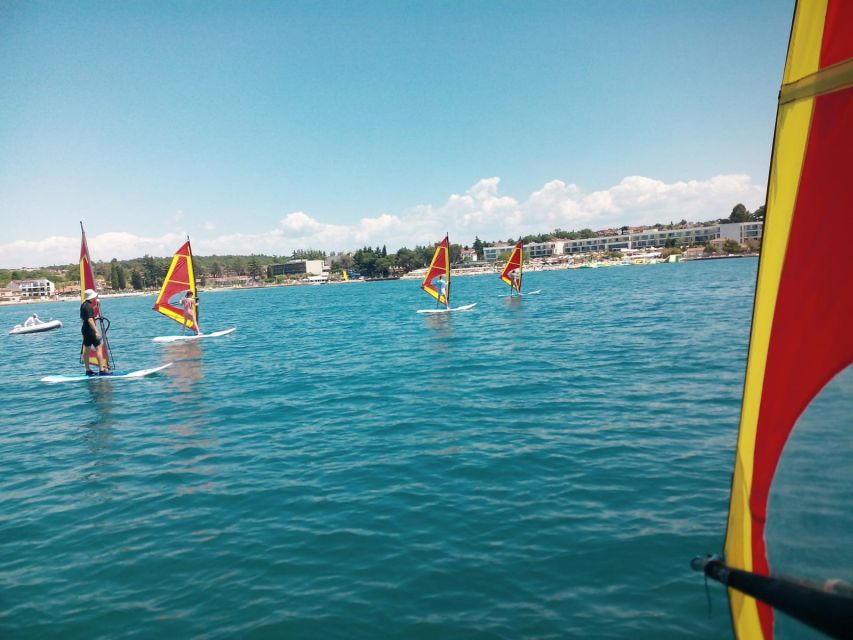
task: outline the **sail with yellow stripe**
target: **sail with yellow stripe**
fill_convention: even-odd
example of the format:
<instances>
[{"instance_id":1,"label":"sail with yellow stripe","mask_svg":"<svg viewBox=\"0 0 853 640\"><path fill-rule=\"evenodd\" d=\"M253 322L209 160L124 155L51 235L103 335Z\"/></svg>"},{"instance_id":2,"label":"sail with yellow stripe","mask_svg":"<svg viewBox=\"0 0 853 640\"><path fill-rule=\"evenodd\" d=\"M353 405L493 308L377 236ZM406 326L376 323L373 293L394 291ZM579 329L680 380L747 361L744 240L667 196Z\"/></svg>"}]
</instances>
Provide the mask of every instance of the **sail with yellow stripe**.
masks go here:
<instances>
[{"instance_id":1,"label":"sail with yellow stripe","mask_svg":"<svg viewBox=\"0 0 853 640\"><path fill-rule=\"evenodd\" d=\"M189 291L194 302L195 319L198 319L198 301L190 241L188 238L174 256L160 291L154 304L153 309L191 330L197 330L196 324L191 317L185 318L184 310L180 305L180 296Z\"/></svg>"},{"instance_id":2,"label":"sail with yellow stripe","mask_svg":"<svg viewBox=\"0 0 853 640\"><path fill-rule=\"evenodd\" d=\"M85 231L81 221L81 246L79 260L80 294L81 306L85 301L85 290L91 290L98 292L97 283L91 261ZM113 369L112 355L109 345L107 333L109 326L109 320L102 316L101 311L100 298L96 297L91 302L94 313L94 320L98 324L103 347L103 353L108 369ZM99 366L99 361L94 350L83 347L81 351L81 363L85 357L91 365Z\"/></svg>"},{"instance_id":3,"label":"sail with yellow stripe","mask_svg":"<svg viewBox=\"0 0 853 640\"><path fill-rule=\"evenodd\" d=\"M853 494L853 382L853 263L845 248L853 233L853 3L846 0L817 0L796 4L778 108L768 187L765 219L723 559L696 563L706 574L728 585L733 627L737 638L773 638L775 625L789 623L775 618L774 608L829 634L849 634L853 626L853 597L837 580L851 581L850 510Z\"/></svg>"},{"instance_id":4,"label":"sail with yellow stripe","mask_svg":"<svg viewBox=\"0 0 853 640\"><path fill-rule=\"evenodd\" d=\"M511 287L510 293L521 293L522 282L523 256L523 243L520 238L509 256L506 264L500 276L501 280ZM515 278L512 277L514 272Z\"/></svg>"},{"instance_id":5,"label":"sail with yellow stripe","mask_svg":"<svg viewBox=\"0 0 853 640\"><path fill-rule=\"evenodd\" d=\"M450 290L450 267L449 240L447 234L444 239L437 245L431 263L422 283L421 288L440 303L449 306ZM438 278L444 279L444 286L436 284Z\"/></svg>"}]
</instances>

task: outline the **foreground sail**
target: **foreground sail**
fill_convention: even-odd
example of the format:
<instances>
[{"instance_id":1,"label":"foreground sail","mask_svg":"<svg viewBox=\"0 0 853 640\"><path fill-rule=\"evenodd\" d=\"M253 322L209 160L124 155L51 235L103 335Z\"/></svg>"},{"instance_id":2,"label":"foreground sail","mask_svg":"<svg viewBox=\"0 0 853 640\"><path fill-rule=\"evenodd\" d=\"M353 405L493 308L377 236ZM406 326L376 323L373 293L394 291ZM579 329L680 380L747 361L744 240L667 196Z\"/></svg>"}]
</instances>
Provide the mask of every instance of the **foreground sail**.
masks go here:
<instances>
[{"instance_id":1,"label":"foreground sail","mask_svg":"<svg viewBox=\"0 0 853 640\"><path fill-rule=\"evenodd\" d=\"M853 406L853 262L842 252L823 251L829 234L836 239L853 237L853 188L851 154L853 147L853 1L830 0L797 3L779 100L764 227L725 546L725 559L696 560L694 566L728 585L733 627L739 638L771 638L774 632L773 606L829 634L844 637L853 630L853 598L832 579L850 579L851 564L843 559L853 526L850 521L850 471L853 467L850 417ZM812 437L811 449L798 443L807 441L809 425L832 429L831 436ZM780 520L787 511L814 506L812 510L782 526ZM811 469L796 482L785 484L796 464ZM779 575L792 575L822 584L817 590L799 581L780 579ZM813 539L823 527L832 528L829 540L817 545ZM842 498L817 502L828 492L838 490ZM829 549L829 561L821 564L815 551ZM811 527L795 534L790 527L807 522ZM797 556L809 558L804 566L792 562Z\"/></svg>"},{"instance_id":2,"label":"foreground sail","mask_svg":"<svg viewBox=\"0 0 853 640\"><path fill-rule=\"evenodd\" d=\"M79 260L80 292L81 306L85 301L85 291L89 289L98 291L89 253L85 231L81 221L81 246ZM108 338L109 320L102 316L99 296L90 301L94 311L94 320L98 323L103 347L103 353L108 369L113 370L113 360ZM86 357L91 365L99 366L98 358L93 351L84 347L81 352L81 363Z\"/></svg>"},{"instance_id":3,"label":"foreground sail","mask_svg":"<svg viewBox=\"0 0 853 640\"><path fill-rule=\"evenodd\" d=\"M476 303L454 308L450 307L450 299L451 295L449 241L447 234L436 248L429 268L421 285L422 289L436 300L437 304L444 305L442 308L418 310L418 313L443 313L468 310L474 307Z\"/></svg>"},{"instance_id":4,"label":"foreground sail","mask_svg":"<svg viewBox=\"0 0 853 640\"><path fill-rule=\"evenodd\" d=\"M174 256L160 291L154 304L153 309L177 322L187 329L197 332L198 306L198 300L193 266L191 245L188 238L185 243L178 249ZM185 318L184 310L172 299L188 291L191 293L196 322L191 318Z\"/></svg>"},{"instance_id":5,"label":"foreground sail","mask_svg":"<svg viewBox=\"0 0 853 640\"><path fill-rule=\"evenodd\" d=\"M514 293L521 294L522 283L523 249L523 244L520 238L516 245L513 249L500 276L501 280L511 287L510 296Z\"/></svg>"}]
</instances>

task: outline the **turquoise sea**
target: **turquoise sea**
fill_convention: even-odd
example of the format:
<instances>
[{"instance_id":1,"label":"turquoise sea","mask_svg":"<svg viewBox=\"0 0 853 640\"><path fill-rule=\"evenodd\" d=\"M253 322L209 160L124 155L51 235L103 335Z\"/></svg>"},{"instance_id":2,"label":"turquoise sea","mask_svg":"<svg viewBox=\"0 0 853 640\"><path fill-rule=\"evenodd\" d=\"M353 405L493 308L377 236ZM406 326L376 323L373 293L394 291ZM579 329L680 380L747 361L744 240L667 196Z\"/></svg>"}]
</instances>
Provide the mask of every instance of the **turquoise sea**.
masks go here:
<instances>
[{"instance_id":1,"label":"turquoise sea","mask_svg":"<svg viewBox=\"0 0 853 640\"><path fill-rule=\"evenodd\" d=\"M647 266L526 273L525 287L543 294L511 300L496 275L454 278L454 304L478 303L474 311L441 317L414 313L433 304L414 280L203 293L200 321L207 332L237 326L232 337L189 344L155 345L150 338L181 329L150 309L155 296L104 299L103 311L112 320L111 345L120 369L138 369L173 361L174 367L147 379L46 385L42 375L80 372L78 304L60 303L0 308L5 399L0 422L0 638L632 638L727 637L731 628L723 589L711 585L711 615L702 578L688 567L693 555L722 549L757 261L742 259ZM27 336L4 335L33 311L66 323L59 331Z\"/></svg>"}]
</instances>

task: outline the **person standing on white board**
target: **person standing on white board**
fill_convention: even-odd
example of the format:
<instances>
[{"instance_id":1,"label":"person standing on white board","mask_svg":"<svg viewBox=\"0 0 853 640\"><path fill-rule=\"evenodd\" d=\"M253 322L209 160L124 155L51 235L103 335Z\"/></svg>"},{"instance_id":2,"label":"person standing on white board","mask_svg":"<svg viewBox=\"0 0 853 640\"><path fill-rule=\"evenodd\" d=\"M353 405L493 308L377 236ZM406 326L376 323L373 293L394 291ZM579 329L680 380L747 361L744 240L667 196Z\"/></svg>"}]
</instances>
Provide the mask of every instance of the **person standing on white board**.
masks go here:
<instances>
[{"instance_id":1,"label":"person standing on white board","mask_svg":"<svg viewBox=\"0 0 853 640\"><path fill-rule=\"evenodd\" d=\"M82 323L81 329L83 344L83 360L87 376L96 375L90 368L89 350L93 351L96 355L99 367L98 375L111 375L106 360L102 338L99 334L95 320L95 312L92 301L98 297L98 293L91 289L86 289L84 293L84 300L80 308L80 316Z\"/></svg>"},{"instance_id":2,"label":"person standing on white board","mask_svg":"<svg viewBox=\"0 0 853 640\"><path fill-rule=\"evenodd\" d=\"M185 327L188 326L188 321L192 321L192 327L197 336L201 334L195 311L195 307L196 303L192 296L192 292L188 290L185 296L181 301L181 304L183 308L184 318L184 323Z\"/></svg>"},{"instance_id":3,"label":"person standing on white board","mask_svg":"<svg viewBox=\"0 0 853 640\"><path fill-rule=\"evenodd\" d=\"M446 281L443 279L443 275L440 275L434 283L438 294L438 302L443 302L445 308L449 309L448 289Z\"/></svg>"}]
</instances>

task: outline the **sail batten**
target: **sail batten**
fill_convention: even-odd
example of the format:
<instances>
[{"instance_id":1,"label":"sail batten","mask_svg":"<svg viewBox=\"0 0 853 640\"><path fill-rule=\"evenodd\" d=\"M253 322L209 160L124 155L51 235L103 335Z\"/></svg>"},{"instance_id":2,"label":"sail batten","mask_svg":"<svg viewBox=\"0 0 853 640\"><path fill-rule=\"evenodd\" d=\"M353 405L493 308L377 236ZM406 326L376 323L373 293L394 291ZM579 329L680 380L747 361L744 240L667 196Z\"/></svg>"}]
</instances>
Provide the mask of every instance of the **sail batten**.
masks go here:
<instances>
[{"instance_id":1,"label":"sail batten","mask_svg":"<svg viewBox=\"0 0 853 640\"><path fill-rule=\"evenodd\" d=\"M182 307L174 303L173 298L178 295L189 291L194 301L195 318L198 318L197 293L193 266L191 245L189 239L176 251L157 298L154 304L153 309L189 329L196 330L196 322L191 318L186 318Z\"/></svg>"}]
</instances>

